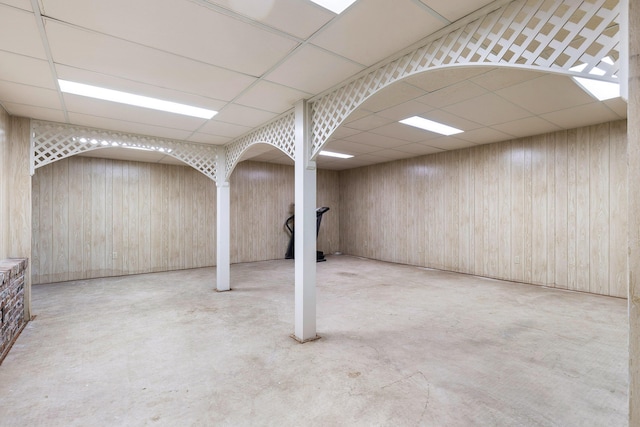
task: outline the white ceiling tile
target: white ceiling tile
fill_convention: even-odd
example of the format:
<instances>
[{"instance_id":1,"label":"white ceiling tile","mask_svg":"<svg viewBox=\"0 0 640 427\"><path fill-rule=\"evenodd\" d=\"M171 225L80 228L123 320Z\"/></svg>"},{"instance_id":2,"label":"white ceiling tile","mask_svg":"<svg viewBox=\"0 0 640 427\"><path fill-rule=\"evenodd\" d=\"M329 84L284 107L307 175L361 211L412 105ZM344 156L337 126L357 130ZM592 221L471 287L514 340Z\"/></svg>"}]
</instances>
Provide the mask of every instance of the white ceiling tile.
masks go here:
<instances>
[{"instance_id":1,"label":"white ceiling tile","mask_svg":"<svg viewBox=\"0 0 640 427\"><path fill-rule=\"evenodd\" d=\"M593 101L593 98L577 85L573 81L570 77L557 75L553 74L549 74L536 79L513 85L507 88L496 91L496 94L516 104L537 115L551 112L589 103Z\"/></svg>"},{"instance_id":2,"label":"white ceiling tile","mask_svg":"<svg viewBox=\"0 0 640 427\"><path fill-rule=\"evenodd\" d=\"M470 79L475 76L484 74L491 70L491 67L483 66L476 66L468 67L459 66L455 67L448 67L440 69L426 71L405 79L404 82L418 87L428 92L433 92L447 87Z\"/></svg>"},{"instance_id":3,"label":"white ceiling tile","mask_svg":"<svg viewBox=\"0 0 640 427\"><path fill-rule=\"evenodd\" d=\"M604 103L608 107L621 118L627 118L627 102L620 98L612 98L614 99L605 100Z\"/></svg>"},{"instance_id":4,"label":"white ceiling tile","mask_svg":"<svg viewBox=\"0 0 640 427\"><path fill-rule=\"evenodd\" d=\"M382 135L376 133L368 132L364 132L352 136L345 139L348 141L354 142L366 145L378 147L383 148L391 148L406 145L407 141L392 136Z\"/></svg>"},{"instance_id":5,"label":"white ceiling tile","mask_svg":"<svg viewBox=\"0 0 640 427\"><path fill-rule=\"evenodd\" d=\"M448 137L441 137L430 140L426 143L430 146L438 149L447 150L453 150L471 147L477 144L450 136Z\"/></svg>"},{"instance_id":6,"label":"white ceiling tile","mask_svg":"<svg viewBox=\"0 0 640 427\"><path fill-rule=\"evenodd\" d=\"M117 131L134 134L166 138L170 139L183 140L190 135L190 131L169 128L161 126L125 121L96 116L80 113L69 113L69 119L71 123L77 125Z\"/></svg>"},{"instance_id":7,"label":"white ceiling tile","mask_svg":"<svg viewBox=\"0 0 640 427\"><path fill-rule=\"evenodd\" d=\"M235 103L255 108L273 112L279 114L287 111L292 108L297 101L311 97L310 93L304 92L288 87L267 81L262 80L246 91L234 101Z\"/></svg>"},{"instance_id":8,"label":"white ceiling tile","mask_svg":"<svg viewBox=\"0 0 640 427\"><path fill-rule=\"evenodd\" d=\"M416 99L416 101L434 107L439 108L471 99L487 93L487 90L469 81L463 81L435 91Z\"/></svg>"},{"instance_id":9,"label":"white ceiling tile","mask_svg":"<svg viewBox=\"0 0 640 427\"><path fill-rule=\"evenodd\" d=\"M377 115L394 121L398 121L410 117L418 115L426 114L434 109L433 107L414 101L408 101L403 103L376 113Z\"/></svg>"},{"instance_id":10,"label":"white ceiling tile","mask_svg":"<svg viewBox=\"0 0 640 427\"><path fill-rule=\"evenodd\" d=\"M354 121L345 124L345 127L358 130L365 131L373 129L390 123L394 121L374 114L369 115Z\"/></svg>"},{"instance_id":11,"label":"white ceiling tile","mask_svg":"<svg viewBox=\"0 0 640 427\"><path fill-rule=\"evenodd\" d=\"M410 126L396 122L392 123L378 128L372 131L374 133L392 138L400 139L409 142L419 142L424 140L430 136L434 137L435 134Z\"/></svg>"},{"instance_id":12,"label":"white ceiling tile","mask_svg":"<svg viewBox=\"0 0 640 427\"><path fill-rule=\"evenodd\" d=\"M218 136L202 133L196 132L185 139L191 142L195 142L204 144L219 145L223 145L231 141L233 139L229 137Z\"/></svg>"},{"instance_id":13,"label":"white ceiling tile","mask_svg":"<svg viewBox=\"0 0 640 427\"><path fill-rule=\"evenodd\" d=\"M336 18L321 32L310 40L315 44L364 65L369 66L424 38L446 25L412 0L370 0L357 2L341 15Z\"/></svg>"},{"instance_id":14,"label":"white ceiling tile","mask_svg":"<svg viewBox=\"0 0 640 427\"><path fill-rule=\"evenodd\" d=\"M334 132L331 136L331 139L339 139L348 137L355 134L360 133L360 131L355 129L351 129L347 127L343 126L339 126Z\"/></svg>"},{"instance_id":15,"label":"white ceiling tile","mask_svg":"<svg viewBox=\"0 0 640 427\"><path fill-rule=\"evenodd\" d=\"M464 117L458 116L443 110L433 110L421 116L422 117L450 126L457 128L464 131L468 131L476 129L482 126L477 123L470 120Z\"/></svg>"},{"instance_id":16,"label":"white ceiling tile","mask_svg":"<svg viewBox=\"0 0 640 427\"><path fill-rule=\"evenodd\" d=\"M235 124L228 123L217 121L215 116L213 119L209 121L202 127L197 132L202 133L218 136L233 138L240 136L252 130L252 128L248 126L243 126Z\"/></svg>"},{"instance_id":17,"label":"white ceiling tile","mask_svg":"<svg viewBox=\"0 0 640 427\"><path fill-rule=\"evenodd\" d=\"M254 78L200 62L103 35L77 29L47 19L46 29L55 63L110 75L138 82L220 100L228 101L236 97L255 80Z\"/></svg>"},{"instance_id":18,"label":"white ceiling tile","mask_svg":"<svg viewBox=\"0 0 640 427\"><path fill-rule=\"evenodd\" d=\"M412 143L410 144L404 145L394 148L395 150L407 152L412 154L416 156L430 154L439 152L443 151L441 149L424 144L418 143Z\"/></svg>"},{"instance_id":19,"label":"white ceiling tile","mask_svg":"<svg viewBox=\"0 0 640 427\"><path fill-rule=\"evenodd\" d=\"M302 39L306 39L332 19L336 15L323 8L316 7L309 2L296 0L241 0L207 0L210 2L221 6L247 17Z\"/></svg>"},{"instance_id":20,"label":"white ceiling tile","mask_svg":"<svg viewBox=\"0 0 640 427\"><path fill-rule=\"evenodd\" d=\"M541 115L542 118L563 128L568 129L596 124L619 119L619 117L602 103L596 102L593 103L571 108L564 110Z\"/></svg>"},{"instance_id":21,"label":"white ceiling tile","mask_svg":"<svg viewBox=\"0 0 640 427\"><path fill-rule=\"evenodd\" d=\"M425 4L450 21L454 22L461 18L470 14L475 11L492 2L492 0L468 0L462 1L440 0L420 0Z\"/></svg>"},{"instance_id":22,"label":"white ceiling tile","mask_svg":"<svg viewBox=\"0 0 640 427\"><path fill-rule=\"evenodd\" d=\"M363 69L363 67L352 62L311 45L305 45L298 49L285 61L265 77L267 80L305 92L316 94L324 91L334 86Z\"/></svg>"},{"instance_id":23,"label":"white ceiling tile","mask_svg":"<svg viewBox=\"0 0 640 427\"><path fill-rule=\"evenodd\" d=\"M344 125L346 125L350 123L373 114L373 112L366 110L362 108L357 108L357 109L350 113L350 115L344 119L343 124Z\"/></svg>"},{"instance_id":24,"label":"white ceiling tile","mask_svg":"<svg viewBox=\"0 0 640 427\"><path fill-rule=\"evenodd\" d=\"M490 91L493 91L505 88L519 83L538 78L543 75L543 73L534 71L518 69L506 67L498 67L488 72L475 77L471 78L472 81L482 87Z\"/></svg>"},{"instance_id":25,"label":"white ceiling tile","mask_svg":"<svg viewBox=\"0 0 640 427\"><path fill-rule=\"evenodd\" d=\"M390 149L385 149L377 151L370 153L377 156L384 157L390 160L396 160L409 158L415 156L414 154L403 151L396 150Z\"/></svg>"},{"instance_id":26,"label":"white ceiling tile","mask_svg":"<svg viewBox=\"0 0 640 427\"><path fill-rule=\"evenodd\" d=\"M92 3L89 14L84 0L68 0L62 1L43 0L44 6L47 16L98 32L111 35L157 49L254 76L260 76L287 55L299 43L272 31L267 31L249 23L214 11L204 5L188 1L118 0Z\"/></svg>"},{"instance_id":27,"label":"white ceiling tile","mask_svg":"<svg viewBox=\"0 0 640 427\"><path fill-rule=\"evenodd\" d=\"M401 82L399 82L385 88L378 92L362 103L360 107L370 111L377 112L389 108L425 95L425 91L414 86Z\"/></svg>"},{"instance_id":28,"label":"white ceiling tile","mask_svg":"<svg viewBox=\"0 0 640 427\"><path fill-rule=\"evenodd\" d=\"M63 112L59 110L21 104L7 102L2 104L5 109L10 115L18 117L24 117L42 120L58 122L64 122L65 118Z\"/></svg>"},{"instance_id":29,"label":"white ceiling tile","mask_svg":"<svg viewBox=\"0 0 640 427\"><path fill-rule=\"evenodd\" d=\"M445 107L442 109L451 113L468 119L477 123L489 126L527 117L531 115L529 112L506 100L492 93L488 93L475 98Z\"/></svg>"},{"instance_id":30,"label":"white ceiling tile","mask_svg":"<svg viewBox=\"0 0 640 427\"><path fill-rule=\"evenodd\" d=\"M51 89L57 89L56 83L52 77L49 65L47 61L8 52L0 51L0 79L17 83Z\"/></svg>"},{"instance_id":31,"label":"white ceiling tile","mask_svg":"<svg viewBox=\"0 0 640 427\"><path fill-rule=\"evenodd\" d=\"M529 117L527 118L513 121L493 126L493 128L500 131L515 137L522 137L546 133L560 130L560 127L538 117Z\"/></svg>"},{"instance_id":32,"label":"white ceiling tile","mask_svg":"<svg viewBox=\"0 0 640 427\"><path fill-rule=\"evenodd\" d=\"M334 141L329 141L324 148L329 151L333 151L345 154L355 155L360 154L368 153L374 150L380 148L368 145L345 140L336 140Z\"/></svg>"},{"instance_id":33,"label":"white ceiling tile","mask_svg":"<svg viewBox=\"0 0 640 427\"><path fill-rule=\"evenodd\" d=\"M235 104L229 104L216 115L213 119L223 122L252 127L256 127L276 117L276 113L269 112Z\"/></svg>"},{"instance_id":34,"label":"white ceiling tile","mask_svg":"<svg viewBox=\"0 0 640 427\"><path fill-rule=\"evenodd\" d=\"M491 128L486 127L473 130L456 135L456 138L462 140L474 143L475 144L484 144L497 142L512 139L512 136Z\"/></svg>"},{"instance_id":35,"label":"white ceiling tile","mask_svg":"<svg viewBox=\"0 0 640 427\"><path fill-rule=\"evenodd\" d=\"M113 88L121 91L148 96L160 99L218 111L228 103L224 101L208 98L195 94L175 90L121 78L109 75L61 65L56 65L56 70L58 78L108 88Z\"/></svg>"},{"instance_id":36,"label":"white ceiling tile","mask_svg":"<svg viewBox=\"0 0 640 427\"><path fill-rule=\"evenodd\" d=\"M21 9L32 12L33 10L30 0L1 0L0 4L4 4Z\"/></svg>"},{"instance_id":37,"label":"white ceiling tile","mask_svg":"<svg viewBox=\"0 0 640 427\"><path fill-rule=\"evenodd\" d=\"M162 124L163 127L194 131L205 123L206 119L197 118L155 110L127 105L113 102L103 101L91 98L69 94L64 94L64 100L67 111L84 114L91 111L91 115L113 119L152 125Z\"/></svg>"},{"instance_id":38,"label":"white ceiling tile","mask_svg":"<svg viewBox=\"0 0 640 427\"><path fill-rule=\"evenodd\" d=\"M42 59L46 59L46 54L41 39L34 15L34 13L1 4L0 5L0 50L12 52L31 57Z\"/></svg>"},{"instance_id":39,"label":"white ceiling tile","mask_svg":"<svg viewBox=\"0 0 640 427\"><path fill-rule=\"evenodd\" d=\"M6 102L17 103L55 109L62 109L58 92L54 90L31 86L10 82L0 80L0 102Z\"/></svg>"}]
</instances>

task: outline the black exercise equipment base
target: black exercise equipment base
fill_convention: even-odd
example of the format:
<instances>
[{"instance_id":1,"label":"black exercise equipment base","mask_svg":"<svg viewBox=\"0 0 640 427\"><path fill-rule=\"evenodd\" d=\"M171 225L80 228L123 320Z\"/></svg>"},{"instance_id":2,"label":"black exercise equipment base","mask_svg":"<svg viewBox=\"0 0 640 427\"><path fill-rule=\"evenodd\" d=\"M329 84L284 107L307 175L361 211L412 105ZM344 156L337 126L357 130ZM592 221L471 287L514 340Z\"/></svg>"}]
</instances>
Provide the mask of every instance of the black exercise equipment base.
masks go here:
<instances>
[{"instance_id":1,"label":"black exercise equipment base","mask_svg":"<svg viewBox=\"0 0 640 427\"><path fill-rule=\"evenodd\" d=\"M285 222L285 227L289 230L291 234L290 239L285 256L285 259L294 259L295 247L294 226L290 226L290 222L292 225L295 215L291 215ZM331 208L327 207L321 207L316 209L316 236L318 235L321 222L323 214L327 212ZM323 251L316 251L316 262L322 262L326 261Z\"/></svg>"}]
</instances>

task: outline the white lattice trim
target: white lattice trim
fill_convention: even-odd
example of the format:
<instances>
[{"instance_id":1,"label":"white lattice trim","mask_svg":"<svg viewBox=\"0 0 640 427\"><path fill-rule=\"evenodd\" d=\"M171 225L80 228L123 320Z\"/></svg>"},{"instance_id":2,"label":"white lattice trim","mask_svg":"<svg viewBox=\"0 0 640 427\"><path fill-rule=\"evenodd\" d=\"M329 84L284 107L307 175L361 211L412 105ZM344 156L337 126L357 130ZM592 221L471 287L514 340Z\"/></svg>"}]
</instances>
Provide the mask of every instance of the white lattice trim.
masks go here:
<instances>
[{"instance_id":1,"label":"white lattice trim","mask_svg":"<svg viewBox=\"0 0 640 427\"><path fill-rule=\"evenodd\" d=\"M269 144L281 150L291 158L295 160L295 115L293 111L289 111L278 118L255 130L233 141L229 144L225 146L226 154L226 178L229 178L233 170L239 161L243 153L251 146L258 143L262 143Z\"/></svg>"},{"instance_id":2,"label":"white lattice trim","mask_svg":"<svg viewBox=\"0 0 640 427\"><path fill-rule=\"evenodd\" d=\"M476 18L451 25L446 34L440 33L422 46L367 73L331 92L311 101L313 156L318 153L331 135L348 116L368 98L385 87L404 78L430 69L458 65L509 65L538 70L546 70L616 82L619 66L619 5L617 0L515 0Z\"/></svg>"},{"instance_id":3,"label":"white lattice trim","mask_svg":"<svg viewBox=\"0 0 640 427\"><path fill-rule=\"evenodd\" d=\"M110 147L125 147L151 150L165 153L191 166L213 180L216 180L217 158L219 147L174 140L137 135L65 124L32 120L31 125L32 131L31 136L33 157L32 162L32 171L53 162L84 152Z\"/></svg>"}]
</instances>

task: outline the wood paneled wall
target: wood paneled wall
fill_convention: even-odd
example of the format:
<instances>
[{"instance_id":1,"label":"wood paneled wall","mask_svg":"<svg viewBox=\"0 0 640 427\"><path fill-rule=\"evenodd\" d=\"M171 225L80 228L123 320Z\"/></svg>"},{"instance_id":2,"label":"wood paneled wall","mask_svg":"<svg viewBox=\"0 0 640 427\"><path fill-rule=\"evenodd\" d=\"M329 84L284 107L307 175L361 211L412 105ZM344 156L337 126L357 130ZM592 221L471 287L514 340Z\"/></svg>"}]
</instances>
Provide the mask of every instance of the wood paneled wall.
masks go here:
<instances>
[{"instance_id":1,"label":"wood paneled wall","mask_svg":"<svg viewBox=\"0 0 640 427\"><path fill-rule=\"evenodd\" d=\"M247 262L261 260L284 258L289 239L289 235L284 226L285 221L293 212L295 179L293 166L246 161L239 164L230 177L231 191L231 214L232 218L231 249L231 262ZM328 206L331 210L324 215L317 245L318 249L330 254L339 250L339 173L334 171L319 170L317 176L317 206Z\"/></svg>"},{"instance_id":2,"label":"wood paneled wall","mask_svg":"<svg viewBox=\"0 0 640 427\"><path fill-rule=\"evenodd\" d=\"M626 297L627 247L627 187L626 120L593 126L371 166L340 172L340 235L342 251L353 255L503 279L622 297Z\"/></svg>"},{"instance_id":3,"label":"wood paneled wall","mask_svg":"<svg viewBox=\"0 0 640 427\"><path fill-rule=\"evenodd\" d=\"M131 162L83 157L72 157L38 169L33 179L33 283L42 283L209 266L216 264L216 187L214 182L190 167ZM241 162L231 175L231 263L284 258L289 237L283 226L294 198L294 167L254 162ZM338 172L318 170L318 203L333 208L325 216L317 247L329 253L339 249Z\"/></svg>"},{"instance_id":4,"label":"wood paneled wall","mask_svg":"<svg viewBox=\"0 0 640 427\"><path fill-rule=\"evenodd\" d=\"M190 167L78 157L71 157L38 169L33 179L33 283L42 283L210 266L215 264L216 188L214 182Z\"/></svg>"},{"instance_id":5,"label":"wood paneled wall","mask_svg":"<svg viewBox=\"0 0 640 427\"><path fill-rule=\"evenodd\" d=\"M5 110L0 105L0 260L7 258L9 255L9 236L8 232L9 228L9 172L10 168L9 149L9 116Z\"/></svg>"}]
</instances>

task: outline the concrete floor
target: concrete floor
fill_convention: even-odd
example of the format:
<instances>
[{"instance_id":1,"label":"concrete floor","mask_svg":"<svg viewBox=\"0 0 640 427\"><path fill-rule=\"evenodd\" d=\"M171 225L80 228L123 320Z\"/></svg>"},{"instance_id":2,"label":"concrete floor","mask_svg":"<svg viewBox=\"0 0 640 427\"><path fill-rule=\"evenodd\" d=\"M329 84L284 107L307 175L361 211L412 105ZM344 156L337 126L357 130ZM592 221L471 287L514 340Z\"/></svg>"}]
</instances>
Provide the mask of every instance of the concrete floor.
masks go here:
<instances>
[{"instance_id":1,"label":"concrete floor","mask_svg":"<svg viewBox=\"0 0 640 427\"><path fill-rule=\"evenodd\" d=\"M33 311L38 317L29 324L0 368L0 425L108 426L307 425L544 426L623 426L627 424L627 321L625 300L556 290L336 255L318 265L318 331L323 339L300 345L288 336L293 332L293 262L285 260L232 265L233 292L213 293L214 268L33 286Z\"/></svg>"}]
</instances>

